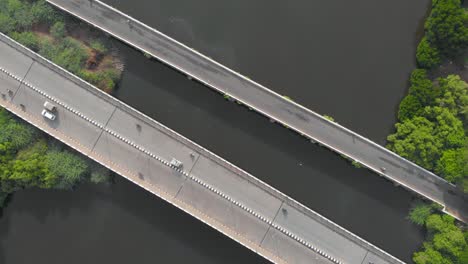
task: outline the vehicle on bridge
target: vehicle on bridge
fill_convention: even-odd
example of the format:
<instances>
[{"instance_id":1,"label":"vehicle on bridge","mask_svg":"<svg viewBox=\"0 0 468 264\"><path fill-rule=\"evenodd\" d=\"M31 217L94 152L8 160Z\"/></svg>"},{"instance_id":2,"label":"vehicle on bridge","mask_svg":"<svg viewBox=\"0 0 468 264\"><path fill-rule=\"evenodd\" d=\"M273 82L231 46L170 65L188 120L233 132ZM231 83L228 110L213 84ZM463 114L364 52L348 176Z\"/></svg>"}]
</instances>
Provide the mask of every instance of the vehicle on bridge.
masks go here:
<instances>
[{"instance_id":1,"label":"vehicle on bridge","mask_svg":"<svg viewBox=\"0 0 468 264\"><path fill-rule=\"evenodd\" d=\"M50 112L54 112L56 110L56 106L53 104L47 101L46 101L43 106L44 108Z\"/></svg>"},{"instance_id":2,"label":"vehicle on bridge","mask_svg":"<svg viewBox=\"0 0 468 264\"><path fill-rule=\"evenodd\" d=\"M54 121L56 117L55 114L54 114L49 111L45 109L43 109L42 113L41 113L43 117L44 117L52 121Z\"/></svg>"}]
</instances>

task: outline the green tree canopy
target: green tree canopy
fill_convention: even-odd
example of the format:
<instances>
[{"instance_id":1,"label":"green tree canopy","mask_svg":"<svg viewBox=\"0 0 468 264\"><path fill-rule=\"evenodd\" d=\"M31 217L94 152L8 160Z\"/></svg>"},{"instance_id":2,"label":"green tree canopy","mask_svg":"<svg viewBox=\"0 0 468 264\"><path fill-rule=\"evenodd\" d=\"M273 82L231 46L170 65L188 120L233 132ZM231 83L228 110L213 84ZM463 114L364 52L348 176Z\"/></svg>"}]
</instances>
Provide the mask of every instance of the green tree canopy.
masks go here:
<instances>
[{"instance_id":1,"label":"green tree canopy","mask_svg":"<svg viewBox=\"0 0 468 264\"><path fill-rule=\"evenodd\" d=\"M464 238L463 234L460 229L456 228L452 228L444 232L438 233L434 235L433 240L433 245L435 249L442 253L442 255L446 256L455 261L462 253L466 246L466 242Z\"/></svg>"},{"instance_id":2,"label":"green tree canopy","mask_svg":"<svg viewBox=\"0 0 468 264\"><path fill-rule=\"evenodd\" d=\"M11 161L7 170L1 175L2 187L6 187L11 188L3 191L9 193L22 188L35 186L45 188L51 188L55 183L55 177L50 172L45 161L45 155L47 151L47 144L44 140L40 140L29 147L19 152L15 160ZM11 183L7 185L2 185L6 182Z\"/></svg>"},{"instance_id":3,"label":"green tree canopy","mask_svg":"<svg viewBox=\"0 0 468 264\"><path fill-rule=\"evenodd\" d=\"M437 0L433 2L433 7L429 16L425 23L426 35L428 42L439 50L444 56L452 57L457 55L466 48L468 47L468 29L465 24L465 14L460 2L460 0Z\"/></svg>"},{"instance_id":4,"label":"green tree canopy","mask_svg":"<svg viewBox=\"0 0 468 264\"><path fill-rule=\"evenodd\" d=\"M414 96L419 99L420 103L424 106L431 106L435 103L435 99L439 96L440 92L438 88L433 85L432 81L428 78L427 71L423 69L415 69L412 73L410 79L410 83L409 94Z\"/></svg>"},{"instance_id":5,"label":"green tree canopy","mask_svg":"<svg viewBox=\"0 0 468 264\"><path fill-rule=\"evenodd\" d=\"M453 115L447 108L437 107L426 107L422 115L404 121L396 124L396 133L388 136L388 148L401 156L410 160L432 171L435 167L437 162L444 151L451 148L459 148L463 146L465 141L465 136L462 122Z\"/></svg>"},{"instance_id":6,"label":"green tree canopy","mask_svg":"<svg viewBox=\"0 0 468 264\"><path fill-rule=\"evenodd\" d=\"M453 262L452 261L448 259L443 257L441 253L434 249L431 245L425 243L424 247L424 251L416 252L413 257L413 261L417 264L453 264Z\"/></svg>"},{"instance_id":7,"label":"green tree canopy","mask_svg":"<svg viewBox=\"0 0 468 264\"><path fill-rule=\"evenodd\" d=\"M401 102L399 106L398 117L399 120L402 121L410 119L414 117L415 116L419 116L423 112L424 108L419 99L415 96L410 94L405 97Z\"/></svg>"},{"instance_id":8,"label":"green tree canopy","mask_svg":"<svg viewBox=\"0 0 468 264\"><path fill-rule=\"evenodd\" d=\"M462 122L448 109L443 107L426 107L424 110L423 116L435 124L434 129L434 134L440 142L443 148L440 152L446 149L451 148L458 148L464 146L465 140L465 135Z\"/></svg>"},{"instance_id":9,"label":"green tree canopy","mask_svg":"<svg viewBox=\"0 0 468 264\"><path fill-rule=\"evenodd\" d=\"M454 149L450 149L443 152L442 156L437 163L435 172L442 176L448 181L455 183L460 182L467 177L468 173L468 150L467 146L462 148Z\"/></svg>"},{"instance_id":10,"label":"green tree canopy","mask_svg":"<svg viewBox=\"0 0 468 264\"><path fill-rule=\"evenodd\" d=\"M418 66L422 68L429 69L435 68L436 66L440 65L441 61L441 57L437 48L430 46L432 45L428 42L426 37L423 37L417 48L416 55Z\"/></svg>"},{"instance_id":11,"label":"green tree canopy","mask_svg":"<svg viewBox=\"0 0 468 264\"><path fill-rule=\"evenodd\" d=\"M435 250L440 253L443 258L450 261L450 263L455 263L461 257L468 246L465 236L461 229L456 226L453 217L446 215L433 214L428 217L426 221L426 227L429 232L430 241L424 245L426 250L429 248ZM415 256L424 256L426 253L420 252L421 254L416 253Z\"/></svg>"},{"instance_id":12,"label":"green tree canopy","mask_svg":"<svg viewBox=\"0 0 468 264\"><path fill-rule=\"evenodd\" d=\"M439 81L440 91L441 95L436 101L439 106L447 108L455 115L457 116L467 125L466 115L468 112L468 84L464 81L457 75L450 75L445 78L440 78Z\"/></svg>"},{"instance_id":13,"label":"green tree canopy","mask_svg":"<svg viewBox=\"0 0 468 264\"><path fill-rule=\"evenodd\" d=\"M387 147L391 150L403 157L413 161L419 165L432 170L434 161L438 159L439 155L439 150L442 146L440 141L434 136L434 124L425 118L423 117L416 117L396 124L396 133L387 137L388 143Z\"/></svg>"}]
</instances>

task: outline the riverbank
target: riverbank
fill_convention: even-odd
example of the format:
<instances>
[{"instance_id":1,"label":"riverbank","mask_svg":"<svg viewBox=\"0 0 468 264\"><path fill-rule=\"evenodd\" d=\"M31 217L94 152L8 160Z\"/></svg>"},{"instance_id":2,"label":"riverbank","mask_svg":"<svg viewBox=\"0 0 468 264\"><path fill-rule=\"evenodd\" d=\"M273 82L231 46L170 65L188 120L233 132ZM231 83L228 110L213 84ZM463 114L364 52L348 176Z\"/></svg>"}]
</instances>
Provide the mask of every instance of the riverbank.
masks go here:
<instances>
[{"instance_id":1,"label":"riverbank","mask_svg":"<svg viewBox=\"0 0 468 264\"><path fill-rule=\"evenodd\" d=\"M35 187L46 189L72 189L78 184L85 181L96 183L109 182L111 179L110 171L99 165L71 150L61 143L53 139L32 126L12 115L2 108L0 111L0 209L8 202L8 196L14 192L28 188Z\"/></svg>"},{"instance_id":2,"label":"riverbank","mask_svg":"<svg viewBox=\"0 0 468 264\"><path fill-rule=\"evenodd\" d=\"M114 47L99 32L81 24L72 18L55 10L43 0L32 1L18 0L0 0L0 30L19 42L98 87L104 91L110 93L114 92L123 72L123 64ZM0 208L4 206L8 201L10 194L23 189L34 187L46 189L72 189L80 183L86 181L96 183L109 182L111 178L110 171L82 156L23 121L0 109Z\"/></svg>"},{"instance_id":3,"label":"riverbank","mask_svg":"<svg viewBox=\"0 0 468 264\"><path fill-rule=\"evenodd\" d=\"M425 33L417 48L416 55L418 67L411 73L409 91L406 97L401 101L398 112L398 122L395 126L397 131L388 137L387 148L429 170L434 172L464 191L468 193L468 86L467 82L468 72L468 11L462 7L459 0L440 0L433 2L431 11L424 25ZM427 237L421 251L414 253L413 261L418 264L449 264L453 263L460 264L468 263L468 234L466 225L457 222L451 217L438 212L438 208L432 205L424 204L418 204L411 210L409 218L413 223L425 227Z\"/></svg>"},{"instance_id":4,"label":"riverbank","mask_svg":"<svg viewBox=\"0 0 468 264\"><path fill-rule=\"evenodd\" d=\"M401 101L398 112L398 122L395 126L397 132L389 136L387 147L398 154L443 177L468 192L468 85L465 80L468 70L468 26L468 12L461 5L459 0L442 0L434 3L431 11L425 23L425 34L417 47L416 58L419 67L411 73L409 92L407 96Z\"/></svg>"}]
</instances>

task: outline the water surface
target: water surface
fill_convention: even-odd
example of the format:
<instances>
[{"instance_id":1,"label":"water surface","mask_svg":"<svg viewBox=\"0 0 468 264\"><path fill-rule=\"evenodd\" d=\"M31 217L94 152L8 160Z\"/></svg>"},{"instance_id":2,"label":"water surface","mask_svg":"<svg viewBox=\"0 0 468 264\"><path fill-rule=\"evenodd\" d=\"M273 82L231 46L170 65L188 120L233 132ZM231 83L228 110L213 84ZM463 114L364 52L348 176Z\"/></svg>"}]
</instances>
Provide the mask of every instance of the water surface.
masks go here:
<instances>
[{"instance_id":1,"label":"water surface","mask_svg":"<svg viewBox=\"0 0 468 264\"><path fill-rule=\"evenodd\" d=\"M395 1L357 0L353 1L257 0L222 1L208 0L137 0L127 1L105 0L109 3L226 65L320 113L334 116L338 122L382 144L394 124L396 107L406 91L406 80L412 68L417 37L429 0ZM419 247L423 238L422 231L407 221L406 216L412 200L411 194L363 169L355 169L336 154L311 144L295 134L236 104L227 102L218 94L159 63L144 58L141 53L118 43L126 61L126 70L117 97L143 112L211 150L358 235L405 261L410 261L412 252ZM16 194L0 221L0 263L48 263L264 263L261 258L181 212L124 180L111 187L82 187L74 192L23 191Z\"/></svg>"}]
</instances>

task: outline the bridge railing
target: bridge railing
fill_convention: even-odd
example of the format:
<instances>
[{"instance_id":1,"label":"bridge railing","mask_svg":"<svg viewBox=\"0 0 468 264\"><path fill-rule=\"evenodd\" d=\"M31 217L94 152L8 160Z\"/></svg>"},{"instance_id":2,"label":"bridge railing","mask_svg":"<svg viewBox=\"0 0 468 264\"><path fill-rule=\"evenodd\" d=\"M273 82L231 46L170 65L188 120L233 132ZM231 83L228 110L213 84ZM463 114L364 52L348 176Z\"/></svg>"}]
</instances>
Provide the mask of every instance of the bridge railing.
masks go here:
<instances>
[{"instance_id":1,"label":"bridge railing","mask_svg":"<svg viewBox=\"0 0 468 264\"><path fill-rule=\"evenodd\" d=\"M234 173L243 179L282 201L293 208L337 233L362 247L380 257L387 260L391 263L404 263L372 244L366 241L319 214L311 210L297 201L279 191L229 162L203 147L149 117L130 106L102 91L78 77L13 40L0 32L0 40L44 66L76 84L87 91L115 106L139 120L167 135L199 153L219 165Z\"/></svg>"},{"instance_id":2,"label":"bridge railing","mask_svg":"<svg viewBox=\"0 0 468 264\"><path fill-rule=\"evenodd\" d=\"M184 51L190 51L190 54L183 53L193 59L200 59L197 61L212 65L214 70L221 74L227 73L233 76L230 80L234 80L239 84L246 83L281 102L291 105L298 111L307 115L313 118L323 126L333 128L349 138L354 138L363 144L367 145L393 157L401 163L399 167L410 167L415 169L423 175L425 179L436 187L441 186L450 191L457 192L456 187L444 179L410 161L405 159L382 146L344 127L337 123L331 121L303 106L286 98L246 77L230 69L208 57L149 26L130 16L98 0L75 0L71 2L75 5L92 5L92 8L103 14L103 17L98 19L106 19L122 26L131 27L132 30L146 36L156 36L161 39L173 49ZM248 98L242 98L230 92L229 87L214 85L190 71L185 70L163 57L163 52L159 54L149 50L117 35L104 28L89 21L78 14L73 14L119 39L145 52L154 56L168 65L196 79L223 94L225 94L233 98L261 114L282 124L286 125L291 129L309 138L334 151L344 155L362 164L371 170L417 193L422 196L441 204L444 205L444 201L440 197L445 195L435 188L431 191L438 192L436 197L423 192L415 186L410 186L408 182L404 182L394 175L391 175L388 171L382 171L381 167L366 160L361 159L348 151L340 149L329 142L314 137L302 129L294 126L269 114L255 106L255 104L248 102ZM58 4L62 0L46 0L50 3L62 9L67 10Z\"/></svg>"}]
</instances>

